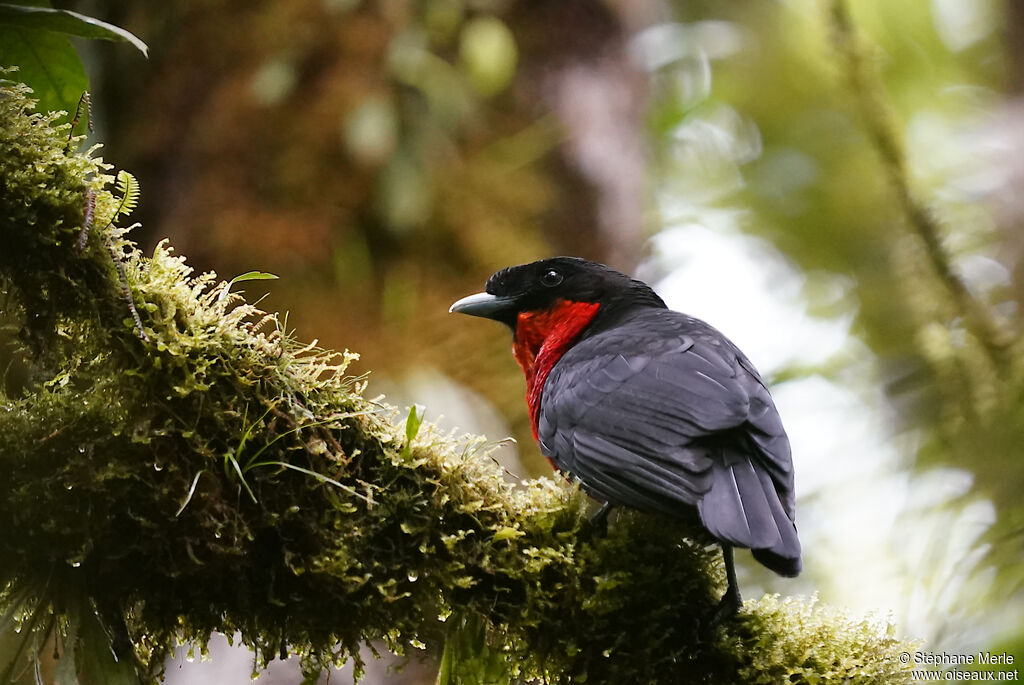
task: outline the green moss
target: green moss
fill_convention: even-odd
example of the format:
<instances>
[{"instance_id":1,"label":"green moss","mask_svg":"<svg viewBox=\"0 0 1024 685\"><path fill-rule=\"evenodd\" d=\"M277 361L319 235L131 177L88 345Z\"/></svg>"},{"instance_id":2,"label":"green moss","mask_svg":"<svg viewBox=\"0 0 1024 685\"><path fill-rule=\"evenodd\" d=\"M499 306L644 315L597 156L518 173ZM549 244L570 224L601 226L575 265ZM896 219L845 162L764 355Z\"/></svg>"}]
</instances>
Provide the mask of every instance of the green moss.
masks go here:
<instances>
[{"instance_id":1,"label":"green moss","mask_svg":"<svg viewBox=\"0 0 1024 685\"><path fill-rule=\"evenodd\" d=\"M911 683L909 665L900 662L900 653L914 651L914 644L904 642L896 638L890 625L867 620L856 620L829 608L820 606L816 599L781 599L776 595L745 603L745 611L722 638L720 644L740 663L737 673L739 682L755 684L795 683L809 685L825 683L846 683L853 685L876 683Z\"/></svg>"},{"instance_id":2,"label":"green moss","mask_svg":"<svg viewBox=\"0 0 1024 685\"><path fill-rule=\"evenodd\" d=\"M145 258L112 221L120 206L105 165L89 153L66 152L68 131L33 113L22 88L5 85L0 99L0 170L0 283L7 294L5 313L19 331L19 353L32 372L21 396L0 398L0 583L0 608L22 623L30 651L42 649L45 636L56 636L59 652L80 672L94 670L97 640L106 641L147 680L159 673L167 653L183 640L204 644L212 632L237 633L258 653L257 669L283 651L303 656L308 672L357 656L361 643L381 641L396 651L423 645L439 653L451 626L478 622L488 644L513 677L561 682L772 682L796 672L808 683L842 673L906 682L892 666L899 644L873 630L801 605L764 600L719 634L707 625L723 585L716 552L685 523L620 512L604 536L587 530L584 496L557 478L510 487L479 441L450 439L424 424L411 445L391 410L362 398L360 381L346 368L353 357L302 345L281 330L278 320L231 295L213 275L196 276L164 243ZM84 250L77 249L90 192L96 212ZM128 287L142 324L137 331L124 290Z\"/></svg>"}]
</instances>

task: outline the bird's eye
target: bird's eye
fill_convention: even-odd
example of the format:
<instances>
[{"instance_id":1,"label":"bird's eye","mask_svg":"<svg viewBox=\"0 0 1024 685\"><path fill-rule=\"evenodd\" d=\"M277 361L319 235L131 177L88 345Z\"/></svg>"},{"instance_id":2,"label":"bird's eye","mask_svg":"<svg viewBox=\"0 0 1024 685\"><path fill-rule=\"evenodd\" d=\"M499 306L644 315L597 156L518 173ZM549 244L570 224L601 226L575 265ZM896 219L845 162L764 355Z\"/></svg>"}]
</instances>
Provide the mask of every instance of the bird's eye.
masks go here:
<instances>
[{"instance_id":1,"label":"bird's eye","mask_svg":"<svg viewBox=\"0 0 1024 685\"><path fill-rule=\"evenodd\" d=\"M558 285L563 282L563 277L561 273L553 269L546 272L540 279L541 284L547 287L553 287Z\"/></svg>"}]
</instances>

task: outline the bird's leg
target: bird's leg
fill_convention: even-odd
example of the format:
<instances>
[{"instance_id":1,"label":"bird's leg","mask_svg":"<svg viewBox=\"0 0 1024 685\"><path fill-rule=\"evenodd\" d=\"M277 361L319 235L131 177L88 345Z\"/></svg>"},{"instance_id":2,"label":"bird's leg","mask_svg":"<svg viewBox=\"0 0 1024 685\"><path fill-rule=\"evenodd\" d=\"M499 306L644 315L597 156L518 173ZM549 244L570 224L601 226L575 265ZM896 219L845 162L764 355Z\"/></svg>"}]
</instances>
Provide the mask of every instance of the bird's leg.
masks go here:
<instances>
[{"instance_id":1,"label":"bird's leg","mask_svg":"<svg viewBox=\"0 0 1024 685\"><path fill-rule=\"evenodd\" d=\"M712 625L717 626L723 621L735 615L742 606L742 602L734 565L732 545L723 542L721 546L726 573L728 586L712 618Z\"/></svg>"}]
</instances>

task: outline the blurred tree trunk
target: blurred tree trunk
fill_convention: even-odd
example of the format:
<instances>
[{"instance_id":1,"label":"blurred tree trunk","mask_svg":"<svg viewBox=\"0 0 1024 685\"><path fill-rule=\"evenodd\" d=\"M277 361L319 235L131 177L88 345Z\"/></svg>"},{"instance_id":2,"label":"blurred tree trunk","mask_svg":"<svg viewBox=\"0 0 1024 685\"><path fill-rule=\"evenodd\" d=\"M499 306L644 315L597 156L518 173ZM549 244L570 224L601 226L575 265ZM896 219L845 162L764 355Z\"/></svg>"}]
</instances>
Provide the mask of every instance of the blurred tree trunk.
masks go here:
<instances>
[{"instance_id":1,"label":"blurred tree trunk","mask_svg":"<svg viewBox=\"0 0 1024 685\"><path fill-rule=\"evenodd\" d=\"M652 2L640 2L613 7L599 0L575 0L553 3L542 0L523 0L513 5L512 24L523 45L525 86L558 116L566 131L566 140L554 162L562 171L554 176L564 200L555 210L558 232L555 239L561 252L594 254L604 261L627 271L639 262L644 235L643 214L647 160L644 138L643 115L647 107L647 82L629 57L627 18L639 16Z\"/></svg>"}]
</instances>

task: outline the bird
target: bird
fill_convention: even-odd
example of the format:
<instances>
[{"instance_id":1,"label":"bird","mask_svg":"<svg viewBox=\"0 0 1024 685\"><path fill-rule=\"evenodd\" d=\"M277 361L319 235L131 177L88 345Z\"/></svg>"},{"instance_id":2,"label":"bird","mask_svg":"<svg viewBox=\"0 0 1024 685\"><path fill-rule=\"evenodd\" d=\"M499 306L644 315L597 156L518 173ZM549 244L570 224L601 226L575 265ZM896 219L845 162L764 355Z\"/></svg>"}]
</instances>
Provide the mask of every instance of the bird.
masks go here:
<instances>
[{"instance_id":1,"label":"bird","mask_svg":"<svg viewBox=\"0 0 1024 685\"><path fill-rule=\"evenodd\" d=\"M487 280L484 291L457 300L448 311L499 321L513 331L513 354L526 378L526 403L534 437L555 469L579 481L583 490L603 504L594 519L603 523L612 507L620 506L680 518L697 516L700 523L720 545L728 585L712 616L715 624L736 614L743 606L733 558L733 547L749 548L756 560L781 576L795 577L802 569L801 547L795 522L794 474L790 442L766 384L746 355L721 332L700 319L670 309L649 285L604 265L577 257L560 256L500 269Z\"/></svg>"}]
</instances>

